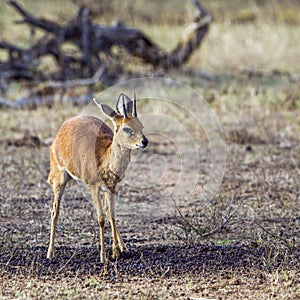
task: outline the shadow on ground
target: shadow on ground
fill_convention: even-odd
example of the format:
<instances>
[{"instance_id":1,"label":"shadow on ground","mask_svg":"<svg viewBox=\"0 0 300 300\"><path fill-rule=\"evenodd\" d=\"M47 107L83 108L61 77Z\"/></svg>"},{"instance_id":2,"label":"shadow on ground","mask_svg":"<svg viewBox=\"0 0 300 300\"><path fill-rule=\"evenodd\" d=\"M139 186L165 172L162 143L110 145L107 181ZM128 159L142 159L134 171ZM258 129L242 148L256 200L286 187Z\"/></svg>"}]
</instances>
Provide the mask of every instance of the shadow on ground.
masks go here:
<instances>
[{"instance_id":1,"label":"shadow on ground","mask_svg":"<svg viewBox=\"0 0 300 300\"><path fill-rule=\"evenodd\" d=\"M46 247L19 248L1 251L0 264L2 267L2 274L33 276L44 277L62 274L64 276L71 277L83 275L102 275L112 280L121 275L147 276L164 276L190 274L190 275L220 273L225 273L235 271L240 271L252 273L256 269L262 271L262 270L271 271L279 268L283 264L285 269L299 269L300 249L296 249L293 253L279 253L276 249L242 245L216 246L195 245L191 246L173 246L161 245L157 247L141 245L132 248L117 261L109 261L105 264L100 263L98 249L94 247L71 248L69 247L57 247L56 252L56 256L51 262L46 257ZM5 245L0 245L2 250Z\"/></svg>"}]
</instances>

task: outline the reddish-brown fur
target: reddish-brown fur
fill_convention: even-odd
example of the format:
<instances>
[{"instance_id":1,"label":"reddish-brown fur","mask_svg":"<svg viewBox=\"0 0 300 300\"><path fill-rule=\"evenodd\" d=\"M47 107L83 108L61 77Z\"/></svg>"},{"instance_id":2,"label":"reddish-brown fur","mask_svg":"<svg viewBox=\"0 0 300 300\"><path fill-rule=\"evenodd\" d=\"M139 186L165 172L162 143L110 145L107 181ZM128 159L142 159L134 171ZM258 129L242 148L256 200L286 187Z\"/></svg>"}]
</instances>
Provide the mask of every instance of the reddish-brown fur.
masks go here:
<instances>
[{"instance_id":1,"label":"reddish-brown fur","mask_svg":"<svg viewBox=\"0 0 300 300\"><path fill-rule=\"evenodd\" d=\"M100 227L100 251L101 261L105 261L104 236L104 228L105 212L108 217L112 228L113 244L113 257L118 258L119 254L125 249L119 232L116 226L115 216L114 197L115 190L118 183L124 177L126 169L129 163L132 149L138 149L145 148L148 142L142 132L143 126L139 119L129 111L124 116L119 113L118 106L117 109L118 113L106 105L101 103L100 107L104 113L110 118L114 125L114 132L103 122L97 118L92 116L81 116L75 117L63 123L56 136L50 148L50 170L48 181L52 185L54 192L54 201L53 205L50 244L48 250L47 257L51 259L54 255L54 242L57 219L59 212L59 205L66 185L69 180L74 179L82 181L87 184L90 189L94 204L96 208ZM100 190L105 194L102 202L99 196Z\"/></svg>"},{"instance_id":2,"label":"reddish-brown fur","mask_svg":"<svg viewBox=\"0 0 300 300\"><path fill-rule=\"evenodd\" d=\"M58 168L64 167L71 174L75 177L88 184L93 184L101 180L101 168L104 162L108 160L111 152L110 146L113 139L113 133L108 126L96 117L88 116L79 116L66 121L61 127L50 148L50 171L48 180L51 185L55 181L61 181L62 174ZM85 152L84 156L81 155Z\"/></svg>"}]
</instances>

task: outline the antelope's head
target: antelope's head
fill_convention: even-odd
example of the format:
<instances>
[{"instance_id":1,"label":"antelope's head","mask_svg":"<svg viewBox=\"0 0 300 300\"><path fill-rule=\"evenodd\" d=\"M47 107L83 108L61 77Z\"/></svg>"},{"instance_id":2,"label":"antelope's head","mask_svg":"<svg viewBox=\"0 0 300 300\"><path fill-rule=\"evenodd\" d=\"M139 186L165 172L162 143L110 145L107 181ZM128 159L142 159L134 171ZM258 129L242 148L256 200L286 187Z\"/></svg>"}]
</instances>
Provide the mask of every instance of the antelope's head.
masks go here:
<instances>
[{"instance_id":1,"label":"antelope's head","mask_svg":"<svg viewBox=\"0 0 300 300\"><path fill-rule=\"evenodd\" d=\"M128 96L123 93L121 93L116 104L116 110L114 110L109 106L105 104L101 103L99 104L95 101L105 115L111 120L114 125L114 137L121 146L131 149L141 149L145 148L148 144L148 140L143 133L143 125L137 116L136 99L135 93L133 102Z\"/></svg>"}]
</instances>

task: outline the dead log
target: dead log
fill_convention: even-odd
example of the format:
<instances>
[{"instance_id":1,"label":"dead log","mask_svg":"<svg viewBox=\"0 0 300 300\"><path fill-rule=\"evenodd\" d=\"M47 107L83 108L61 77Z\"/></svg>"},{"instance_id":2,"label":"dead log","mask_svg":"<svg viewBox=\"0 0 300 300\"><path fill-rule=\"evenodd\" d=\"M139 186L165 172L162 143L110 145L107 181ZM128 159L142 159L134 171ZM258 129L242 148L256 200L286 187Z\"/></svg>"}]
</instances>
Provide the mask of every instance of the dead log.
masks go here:
<instances>
[{"instance_id":1,"label":"dead log","mask_svg":"<svg viewBox=\"0 0 300 300\"><path fill-rule=\"evenodd\" d=\"M131 55L139 58L145 63L153 65L155 67L166 69L171 68L177 68L184 64L195 50L199 47L208 30L211 18L207 11L200 5L198 1L193 0L196 10L196 17L190 25L175 49L171 52L167 52L162 49L145 34L137 29L129 27L119 23L112 26L102 26L91 21L89 8L84 7L80 8L78 14L64 26L42 18L37 18L25 10L20 4L15 1L8 2L23 18L16 23L30 25L31 28L38 28L44 31L46 35L26 50L4 41L0 42L0 48L4 49L9 53L7 62L0 62L0 76L10 79L25 78L29 80L42 80L57 79L62 80L92 77L98 68L106 64L103 55L112 56L111 51L112 46L116 45L125 49ZM51 55L55 60L60 69L59 74L43 74L37 73L34 65L41 63L39 59L46 55ZM77 47L79 55L73 56L64 53L62 49L62 45L67 42L71 42ZM10 71L12 73L4 73Z\"/></svg>"},{"instance_id":2,"label":"dead log","mask_svg":"<svg viewBox=\"0 0 300 300\"><path fill-rule=\"evenodd\" d=\"M55 103L71 103L75 106L80 106L89 104L92 100L93 96L92 92L88 90L84 92L72 92L72 89L68 89L64 86L48 86L44 85L36 89L28 89L25 94L20 96L17 100L11 100L0 96L0 109L27 109L34 110L42 106L51 108ZM81 79L84 80L89 80L87 79Z\"/></svg>"}]
</instances>

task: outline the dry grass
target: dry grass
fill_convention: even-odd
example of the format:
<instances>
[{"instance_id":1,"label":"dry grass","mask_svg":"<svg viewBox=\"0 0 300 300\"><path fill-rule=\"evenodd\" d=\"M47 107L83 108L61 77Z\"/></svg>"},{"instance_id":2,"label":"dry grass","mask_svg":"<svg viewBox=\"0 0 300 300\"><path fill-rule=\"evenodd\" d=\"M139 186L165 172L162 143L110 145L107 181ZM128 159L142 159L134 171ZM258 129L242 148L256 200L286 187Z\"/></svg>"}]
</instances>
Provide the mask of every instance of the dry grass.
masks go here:
<instances>
[{"instance_id":1,"label":"dry grass","mask_svg":"<svg viewBox=\"0 0 300 300\"><path fill-rule=\"evenodd\" d=\"M110 261L103 266L98 260L98 232L95 213L88 193L82 185L74 183L69 186L63 204L57 238L58 256L52 263L45 259L48 240L52 192L46 181L48 169L48 143L64 120L81 112L82 108L58 103L51 109L42 107L31 111L1 111L0 142L0 294L2 299L70 298L77 299L194 299L202 297L214 299L296 299L300 297L299 266L300 252L299 186L300 150L299 145L300 115L298 54L300 50L297 41L299 34L296 11L300 8L296 2L287 0L285 9L279 2L261 1L261 6L250 0L247 7L239 1L230 1L225 9L221 1L209 1L215 20L202 49L193 56L188 66L179 72L173 72L169 75L188 84L204 95L220 119L227 141L227 167L223 181L214 199L206 201L195 195L187 200L183 197L176 200L177 209L172 201L167 201L163 184L141 190L131 189L122 184L118 208L120 228L131 251L118 262ZM166 13L165 20L158 24L163 16L162 9L156 15L149 1L146 10L143 2L129 1L128 5L150 18L140 17L139 13L121 14L126 22L139 26L166 48L171 49L181 31L181 24L191 13L188 7L184 16L178 17L174 23L170 22L171 10ZM4 37L10 32L23 44L27 42L17 26L7 25L16 16L0 2L1 27ZM143 168L145 159L156 152L167 159L172 159L173 148L154 142L143 156L135 156L135 163ZM25 1L32 11L58 19L64 16L57 11L59 7L46 2L44 6ZM27 146L15 147L13 142L21 138L27 130L41 140L43 146L36 148ZM113 10L97 18L109 22L115 17L117 1L113 1ZM199 75L199 68L212 72L216 76L209 80ZM64 15L73 15L77 9L68 1ZM16 84L9 93L17 96L23 88ZM222 224L230 205L233 214ZM199 178L205 180L205 161ZM181 9L175 0L174 12ZM182 102L187 101L182 90ZM140 68L133 64L133 70ZM127 6L122 2L125 11Z\"/></svg>"},{"instance_id":2,"label":"dry grass","mask_svg":"<svg viewBox=\"0 0 300 300\"><path fill-rule=\"evenodd\" d=\"M27 128L38 135L42 142L51 137L63 120L78 113L80 109L59 104L52 109L40 108L34 111L2 111L1 141L1 227L2 237L0 245L1 261L2 298L35 298L42 294L44 298L72 298L76 299L100 297L104 299L162 299L202 297L224 299L296 299L299 295L299 187L298 183L300 154L298 133L300 125L299 107L281 110L273 100L273 88L287 94L283 81L277 78L277 83L270 87L263 84L265 79L261 76L260 89L243 109L237 109L238 98L254 85L258 85L257 81L249 83L237 92L238 82L231 83L231 87L225 94L217 80L213 87L219 94L212 103L224 127L228 149L227 169L223 182L215 198L209 202L194 197L188 200L176 199L181 215L172 203L163 207L159 204L164 201L163 190L149 188L142 191L130 190L125 186L121 186L122 196L117 203L121 230L130 249L129 256L116 263L110 261L106 266L100 265L97 246L98 237L95 213L89 195L81 185L73 184L69 187L63 206L57 240L58 259L51 264L45 259L48 236L52 193L46 182L48 163L48 147L35 148L7 146L7 140L19 139ZM201 237L217 226L225 214L232 196L233 214L228 222L213 234ZM154 143L148 154L158 149L162 155L170 155L169 149ZM143 166L142 155L136 163ZM157 206L161 209L159 219L157 215ZM264 102L259 101L268 94Z\"/></svg>"},{"instance_id":3,"label":"dry grass","mask_svg":"<svg viewBox=\"0 0 300 300\"><path fill-rule=\"evenodd\" d=\"M295 42L299 33L299 29L297 26L293 27L283 24L276 24L256 23L244 24L218 23L212 25L208 37L201 50L193 56L190 65L200 64L200 67L208 70L222 72L226 70L229 72L238 72L249 69L262 71L277 70L293 72L300 72L299 67L295 62L296 53L300 53L299 44Z\"/></svg>"}]
</instances>

